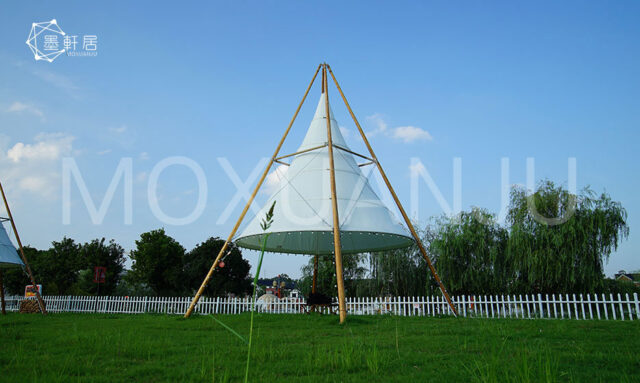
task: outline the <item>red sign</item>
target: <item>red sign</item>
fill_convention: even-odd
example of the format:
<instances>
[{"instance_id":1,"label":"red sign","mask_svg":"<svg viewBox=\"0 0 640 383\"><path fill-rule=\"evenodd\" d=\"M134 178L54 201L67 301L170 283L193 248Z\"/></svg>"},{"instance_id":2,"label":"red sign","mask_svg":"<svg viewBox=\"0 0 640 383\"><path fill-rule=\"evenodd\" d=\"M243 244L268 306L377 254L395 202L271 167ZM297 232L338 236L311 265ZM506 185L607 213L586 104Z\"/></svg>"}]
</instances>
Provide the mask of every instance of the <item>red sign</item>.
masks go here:
<instances>
[{"instance_id":1,"label":"red sign","mask_svg":"<svg viewBox=\"0 0 640 383\"><path fill-rule=\"evenodd\" d=\"M25 297L27 298L36 296L36 287L35 289L33 285L27 285L25 288ZM42 294L42 285L38 284L37 286L37 290L40 295Z\"/></svg>"},{"instance_id":2,"label":"red sign","mask_svg":"<svg viewBox=\"0 0 640 383\"><path fill-rule=\"evenodd\" d=\"M101 267L97 266L94 270L94 283L105 283L106 277L106 267Z\"/></svg>"}]
</instances>

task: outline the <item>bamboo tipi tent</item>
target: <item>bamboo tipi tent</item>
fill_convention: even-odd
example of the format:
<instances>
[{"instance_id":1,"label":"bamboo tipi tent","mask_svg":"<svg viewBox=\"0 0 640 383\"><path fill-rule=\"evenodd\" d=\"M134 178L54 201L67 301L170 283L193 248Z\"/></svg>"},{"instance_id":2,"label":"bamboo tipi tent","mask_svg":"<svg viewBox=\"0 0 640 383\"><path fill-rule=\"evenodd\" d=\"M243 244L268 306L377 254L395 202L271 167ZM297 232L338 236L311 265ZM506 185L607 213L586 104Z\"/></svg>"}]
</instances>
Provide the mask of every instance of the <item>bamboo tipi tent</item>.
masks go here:
<instances>
[{"instance_id":1,"label":"bamboo tipi tent","mask_svg":"<svg viewBox=\"0 0 640 383\"><path fill-rule=\"evenodd\" d=\"M1 302L0 302L2 314L6 314L5 306L4 291L2 268L13 267L22 267L27 273L34 287L37 286L31 270L25 256L21 241L2 185L0 182L0 191L8 217L0 217L0 296ZM11 225L19 248L19 253L11 242L5 229L3 223L8 221ZM42 314L46 314L46 307L36 287L35 292L39 307Z\"/></svg>"},{"instance_id":2,"label":"bamboo tipi tent","mask_svg":"<svg viewBox=\"0 0 640 383\"><path fill-rule=\"evenodd\" d=\"M274 163L288 166L277 188L263 208L236 239L236 245L245 248L259 250L265 234L260 227L260 220L275 201L274 221L264 251L315 255L313 293L316 286L318 255L333 255L335 259L340 319L341 324L346 318L346 310L342 263L342 254L372 252L404 248L416 243L430 268L453 312L457 313L420 240L349 105L331 69L328 64L320 64L275 152L228 238L184 316L189 317L230 242L234 237L254 198ZM322 74L321 96L314 116L302 144L295 153L279 156L280 150L320 70ZM330 74L369 152L369 156L354 152L347 146L329 105L328 81ZM380 200L361 171L361 166L376 165L409 230L396 221L392 213Z\"/></svg>"}]
</instances>

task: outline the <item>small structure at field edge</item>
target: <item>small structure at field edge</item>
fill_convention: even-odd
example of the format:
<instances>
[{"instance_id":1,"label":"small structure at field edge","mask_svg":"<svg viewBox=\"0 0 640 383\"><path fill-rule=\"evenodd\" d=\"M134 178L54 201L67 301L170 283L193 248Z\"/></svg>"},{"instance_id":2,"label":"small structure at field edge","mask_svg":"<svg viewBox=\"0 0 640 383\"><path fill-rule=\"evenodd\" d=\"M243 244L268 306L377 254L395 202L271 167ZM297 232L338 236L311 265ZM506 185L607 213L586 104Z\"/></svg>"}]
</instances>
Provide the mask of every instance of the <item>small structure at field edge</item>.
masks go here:
<instances>
[{"instance_id":1,"label":"small structure at field edge","mask_svg":"<svg viewBox=\"0 0 640 383\"><path fill-rule=\"evenodd\" d=\"M2 268L7 267L21 267L26 270L32 284L35 288L37 303L39 310L42 314L46 314L45 304L39 292L34 278L26 258L20 238L2 185L0 182L0 191L8 217L0 217L0 298L1 312L5 316L5 306L4 291L2 273ZM5 221L10 221L17 242L19 247L19 253L11 242L3 225Z\"/></svg>"}]
</instances>

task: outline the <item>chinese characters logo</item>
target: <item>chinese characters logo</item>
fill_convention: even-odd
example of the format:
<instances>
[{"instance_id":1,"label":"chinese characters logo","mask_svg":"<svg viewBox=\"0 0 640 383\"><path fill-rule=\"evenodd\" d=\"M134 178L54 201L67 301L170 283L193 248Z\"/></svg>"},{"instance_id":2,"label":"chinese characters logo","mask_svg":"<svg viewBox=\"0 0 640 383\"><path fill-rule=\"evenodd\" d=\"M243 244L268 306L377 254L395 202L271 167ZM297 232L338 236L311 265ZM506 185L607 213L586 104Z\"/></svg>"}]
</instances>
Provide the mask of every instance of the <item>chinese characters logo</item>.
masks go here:
<instances>
[{"instance_id":1,"label":"chinese characters logo","mask_svg":"<svg viewBox=\"0 0 640 383\"><path fill-rule=\"evenodd\" d=\"M63 53L66 52L68 56L97 56L97 51L98 37L95 35L82 35L84 36L66 34L60 27L55 19L47 22L33 23L31 29L28 40L26 42L34 55L35 60L45 60L50 63Z\"/></svg>"}]
</instances>

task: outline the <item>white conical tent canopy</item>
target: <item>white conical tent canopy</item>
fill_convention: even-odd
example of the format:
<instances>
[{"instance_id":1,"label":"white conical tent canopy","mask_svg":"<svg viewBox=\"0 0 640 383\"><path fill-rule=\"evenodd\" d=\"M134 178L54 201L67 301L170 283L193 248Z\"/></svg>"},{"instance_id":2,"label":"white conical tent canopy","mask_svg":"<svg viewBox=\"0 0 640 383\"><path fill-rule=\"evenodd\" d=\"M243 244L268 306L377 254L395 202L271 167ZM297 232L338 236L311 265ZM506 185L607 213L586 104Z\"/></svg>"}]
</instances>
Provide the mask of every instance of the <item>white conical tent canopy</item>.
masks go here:
<instances>
[{"instance_id":1,"label":"white conical tent canopy","mask_svg":"<svg viewBox=\"0 0 640 383\"><path fill-rule=\"evenodd\" d=\"M20 266L24 266L24 264L18 255L16 248L12 244L4 227L2 223L0 223L0 267Z\"/></svg>"},{"instance_id":2,"label":"white conical tent canopy","mask_svg":"<svg viewBox=\"0 0 640 383\"><path fill-rule=\"evenodd\" d=\"M323 93L303 143L296 152L317 148L294 156L286 172L280 175L279 186L261 210L236 239L236 244L241 247L259 250L264 233L260 224L275 200L273 223L269 230L270 234L265 251L273 252L305 254L334 254L333 233L333 215L331 197L325 98ZM346 254L388 250L407 247L415 241L374 192L362 172L353 155L339 148L349 149L330 110L333 146L341 147L333 149L337 200L342 253Z\"/></svg>"}]
</instances>

